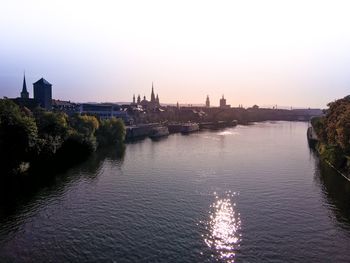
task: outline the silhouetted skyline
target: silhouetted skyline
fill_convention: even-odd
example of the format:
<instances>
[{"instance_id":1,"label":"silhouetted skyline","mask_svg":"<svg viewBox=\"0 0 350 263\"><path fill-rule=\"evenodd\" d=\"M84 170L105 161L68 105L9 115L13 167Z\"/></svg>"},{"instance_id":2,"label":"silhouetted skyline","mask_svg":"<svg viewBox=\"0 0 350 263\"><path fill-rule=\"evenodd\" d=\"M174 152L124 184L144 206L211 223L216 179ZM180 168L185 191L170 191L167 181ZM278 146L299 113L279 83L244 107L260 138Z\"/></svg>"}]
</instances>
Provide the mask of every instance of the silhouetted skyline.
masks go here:
<instances>
[{"instance_id":1,"label":"silhouetted skyline","mask_svg":"<svg viewBox=\"0 0 350 263\"><path fill-rule=\"evenodd\" d=\"M23 70L26 70L26 80L29 86L43 75L55 85L54 98L79 102L94 101L131 101L132 94L149 94L149 83L154 81L163 103L203 104L209 94L212 106L218 106L220 97L224 93L228 104L250 106L255 105L278 105L298 107L325 107L328 102L348 94L350 83L349 65L350 53L350 18L347 13L350 3L339 1L247 1L241 2L223 1L219 3L212 1L177 1L172 3L163 1L104 1L100 2L70 1L49 2L36 0L26 1L13 0L2 3L0 14L0 31L2 38L2 47L0 51L0 96L16 97L23 81Z\"/></svg>"}]
</instances>

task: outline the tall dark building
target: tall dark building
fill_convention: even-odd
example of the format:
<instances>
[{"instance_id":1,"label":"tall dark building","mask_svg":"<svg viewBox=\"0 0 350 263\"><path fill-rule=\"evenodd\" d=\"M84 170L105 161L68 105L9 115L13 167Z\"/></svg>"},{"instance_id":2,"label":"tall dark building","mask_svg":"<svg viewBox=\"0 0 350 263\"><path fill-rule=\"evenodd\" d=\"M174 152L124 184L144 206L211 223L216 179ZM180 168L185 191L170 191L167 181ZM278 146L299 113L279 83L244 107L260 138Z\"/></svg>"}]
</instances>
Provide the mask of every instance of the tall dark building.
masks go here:
<instances>
[{"instance_id":1,"label":"tall dark building","mask_svg":"<svg viewBox=\"0 0 350 263\"><path fill-rule=\"evenodd\" d=\"M25 76L24 74L23 85L21 93L21 98L24 99L28 99L29 97L29 92L27 90Z\"/></svg>"},{"instance_id":2,"label":"tall dark building","mask_svg":"<svg viewBox=\"0 0 350 263\"><path fill-rule=\"evenodd\" d=\"M34 95L34 99L38 102L41 107L46 109L47 110L51 110L52 108L52 84L51 84L43 78L41 78L41 79L34 83L33 84Z\"/></svg>"}]
</instances>

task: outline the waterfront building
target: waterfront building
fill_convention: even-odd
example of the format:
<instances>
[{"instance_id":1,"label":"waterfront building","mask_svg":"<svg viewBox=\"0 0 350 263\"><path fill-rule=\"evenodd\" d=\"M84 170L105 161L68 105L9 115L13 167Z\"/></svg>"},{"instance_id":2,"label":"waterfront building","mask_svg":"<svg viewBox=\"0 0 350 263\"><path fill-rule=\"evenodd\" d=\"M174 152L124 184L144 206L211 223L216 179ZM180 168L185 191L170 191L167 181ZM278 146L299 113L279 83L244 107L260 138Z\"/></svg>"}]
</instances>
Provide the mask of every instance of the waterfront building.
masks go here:
<instances>
[{"instance_id":1,"label":"waterfront building","mask_svg":"<svg viewBox=\"0 0 350 263\"><path fill-rule=\"evenodd\" d=\"M129 125L133 124L133 119L128 115L127 111L122 110L122 109L119 105L110 103L97 104L95 103L84 103L79 106L79 113L82 114L93 115L97 116L102 119L108 119L113 117L122 119L123 120L125 124Z\"/></svg>"},{"instance_id":2,"label":"waterfront building","mask_svg":"<svg viewBox=\"0 0 350 263\"><path fill-rule=\"evenodd\" d=\"M208 96L207 94L206 103L205 104L208 109L210 106L209 94Z\"/></svg>"},{"instance_id":3,"label":"waterfront building","mask_svg":"<svg viewBox=\"0 0 350 263\"><path fill-rule=\"evenodd\" d=\"M41 79L34 83L33 84L34 95L34 99L40 106L41 107L46 109L47 110L51 110L52 108L52 84L51 84L43 78L41 78Z\"/></svg>"},{"instance_id":4,"label":"waterfront building","mask_svg":"<svg viewBox=\"0 0 350 263\"><path fill-rule=\"evenodd\" d=\"M29 92L27 91L26 82L25 76L24 74L23 85L21 93L21 96L19 96L23 99L29 99Z\"/></svg>"}]
</instances>

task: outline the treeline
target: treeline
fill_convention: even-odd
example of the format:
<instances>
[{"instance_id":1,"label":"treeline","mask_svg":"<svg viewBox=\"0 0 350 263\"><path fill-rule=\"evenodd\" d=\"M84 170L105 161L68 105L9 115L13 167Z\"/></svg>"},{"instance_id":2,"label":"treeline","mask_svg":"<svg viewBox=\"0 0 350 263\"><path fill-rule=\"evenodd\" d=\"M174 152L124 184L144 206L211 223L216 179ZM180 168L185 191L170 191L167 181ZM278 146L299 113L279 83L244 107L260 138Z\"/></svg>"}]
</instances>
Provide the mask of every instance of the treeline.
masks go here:
<instances>
[{"instance_id":1,"label":"treeline","mask_svg":"<svg viewBox=\"0 0 350 263\"><path fill-rule=\"evenodd\" d=\"M337 168L349 172L350 170L350 96L335 101L328 104L329 108L325 116L317 118L313 118L311 122L314 129L318 137L319 141L317 149L321 156Z\"/></svg>"},{"instance_id":2,"label":"treeline","mask_svg":"<svg viewBox=\"0 0 350 263\"><path fill-rule=\"evenodd\" d=\"M113 118L106 120L101 120L93 116L88 116L77 114L73 116L69 116L64 113L58 112L51 112L38 108L32 111L26 108L21 108L9 99L0 99L0 164L1 174L7 175L19 173L25 170L32 169L36 169L43 166L66 166L81 160L85 158L99 147L104 146L113 146L120 150L124 148L125 128L123 122L119 119Z\"/></svg>"}]
</instances>

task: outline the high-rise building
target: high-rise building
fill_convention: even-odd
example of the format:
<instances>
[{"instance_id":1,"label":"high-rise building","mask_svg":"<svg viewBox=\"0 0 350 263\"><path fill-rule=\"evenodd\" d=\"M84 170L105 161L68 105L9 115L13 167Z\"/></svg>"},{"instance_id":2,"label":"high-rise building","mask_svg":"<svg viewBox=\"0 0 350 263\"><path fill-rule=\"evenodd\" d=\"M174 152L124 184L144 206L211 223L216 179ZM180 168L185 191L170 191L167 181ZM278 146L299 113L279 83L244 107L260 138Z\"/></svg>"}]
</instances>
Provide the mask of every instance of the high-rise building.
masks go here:
<instances>
[{"instance_id":1,"label":"high-rise building","mask_svg":"<svg viewBox=\"0 0 350 263\"><path fill-rule=\"evenodd\" d=\"M25 76L24 74L23 85L21 93L21 98L24 99L28 99L29 97L29 92L27 91L26 82Z\"/></svg>"},{"instance_id":2,"label":"high-rise building","mask_svg":"<svg viewBox=\"0 0 350 263\"><path fill-rule=\"evenodd\" d=\"M47 110L51 110L52 108L52 84L51 84L43 78L41 78L41 79L34 83L33 84L34 95L34 99L38 102L41 107L46 109Z\"/></svg>"}]
</instances>

